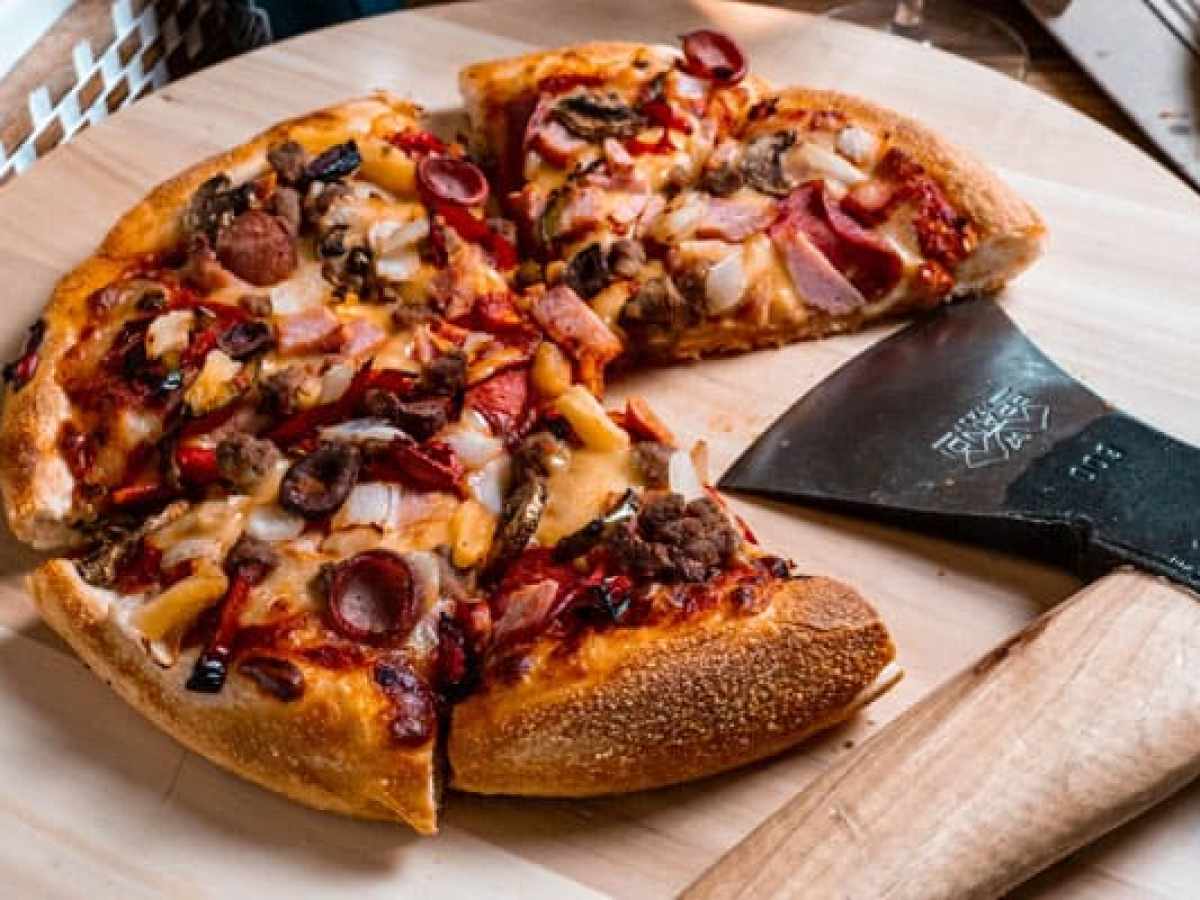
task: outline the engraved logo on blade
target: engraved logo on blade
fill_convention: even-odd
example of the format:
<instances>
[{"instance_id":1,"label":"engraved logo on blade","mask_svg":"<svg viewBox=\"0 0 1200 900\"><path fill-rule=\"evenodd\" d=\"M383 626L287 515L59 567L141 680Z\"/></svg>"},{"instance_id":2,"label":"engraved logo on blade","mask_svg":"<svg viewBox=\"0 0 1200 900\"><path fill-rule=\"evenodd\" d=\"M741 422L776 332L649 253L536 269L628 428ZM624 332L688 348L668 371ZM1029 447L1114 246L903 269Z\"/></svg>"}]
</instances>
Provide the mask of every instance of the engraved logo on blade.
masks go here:
<instances>
[{"instance_id":1,"label":"engraved logo on blade","mask_svg":"<svg viewBox=\"0 0 1200 900\"><path fill-rule=\"evenodd\" d=\"M1045 432L1048 426L1050 407L1011 387L1006 387L996 392L970 409L955 421L952 428L933 441L930 446L944 456L959 462L969 469L976 469L1005 461L1028 444L1035 435Z\"/></svg>"}]
</instances>

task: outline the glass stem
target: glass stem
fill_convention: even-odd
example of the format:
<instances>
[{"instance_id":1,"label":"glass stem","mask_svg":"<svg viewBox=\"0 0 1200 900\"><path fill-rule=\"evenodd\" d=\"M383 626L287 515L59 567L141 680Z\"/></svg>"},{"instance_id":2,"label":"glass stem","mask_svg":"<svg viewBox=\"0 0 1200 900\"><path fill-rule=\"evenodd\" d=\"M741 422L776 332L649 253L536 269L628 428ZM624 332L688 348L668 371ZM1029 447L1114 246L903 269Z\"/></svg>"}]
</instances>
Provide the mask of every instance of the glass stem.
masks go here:
<instances>
[{"instance_id":1,"label":"glass stem","mask_svg":"<svg viewBox=\"0 0 1200 900\"><path fill-rule=\"evenodd\" d=\"M898 0L893 20L893 24L896 29L903 32L911 32L919 30L923 23L925 0Z\"/></svg>"}]
</instances>

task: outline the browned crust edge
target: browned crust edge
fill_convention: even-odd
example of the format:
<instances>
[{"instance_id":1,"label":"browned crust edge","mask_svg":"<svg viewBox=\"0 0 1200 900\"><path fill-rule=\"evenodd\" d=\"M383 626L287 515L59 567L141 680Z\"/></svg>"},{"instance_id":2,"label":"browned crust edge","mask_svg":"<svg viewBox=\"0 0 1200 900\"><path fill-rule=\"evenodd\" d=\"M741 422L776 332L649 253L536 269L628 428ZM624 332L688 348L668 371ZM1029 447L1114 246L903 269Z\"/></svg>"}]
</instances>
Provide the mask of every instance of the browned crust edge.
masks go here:
<instances>
[{"instance_id":1,"label":"browned crust edge","mask_svg":"<svg viewBox=\"0 0 1200 900\"><path fill-rule=\"evenodd\" d=\"M1036 211L977 157L943 137L932 128L908 116L859 97L830 90L790 87L778 92L781 112L791 107L835 110L879 133L888 133L890 141L923 166L940 184L952 204L975 224L979 237L978 247L956 268L956 294L996 291L1030 265L1042 252L1047 227Z\"/></svg>"},{"instance_id":2,"label":"browned crust edge","mask_svg":"<svg viewBox=\"0 0 1200 900\"><path fill-rule=\"evenodd\" d=\"M586 796L653 788L704 777L780 753L810 735L842 721L878 694L870 689L895 655L891 638L876 611L852 589L829 579L812 578L776 583L768 609L756 616L718 620L636 641L621 631L592 637L617 657L614 665L580 679L546 685L536 671L513 687L493 687L454 708L448 744L452 788L475 793L541 796Z\"/></svg>"},{"instance_id":3,"label":"browned crust edge","mask_svg":"<svg viewBox=\"0 0 1200 900\"><path fill-rule=\"evenodd\" d=\"M181 657L171 668L162 668L116 624L117 612L103 592L84 584L69 561L53 560L31 574L29 584L41 615L87 664L129 704L192 751L249 780L311 807L366 819L405 821L421 834L434 834L440 784L433 740L420 749L404 750L387 743L386 703L370 685L368 673L331 673L304 667L307 685L303 698L288 704L262 694L245 678L232 673L220 695L201 695L184 689L195 653Z\"/></svg>"},{"instance_id":4,"label":"browned crust edge","mask_svg":"<svg viewBox=\"0 0 1200 900\"><path fill-rule=\"evenodd\" d=\"M7 390L0 426L0 487L9 524L17 538L43 550L78 543L79 536L69 525L73 479L56 448L58 432L69 411L69 403L57 380L58 363L77 338L88 295L118 277L127 266L141 256L166 250L178 241L181 215L192 193L204 181L224 171L236 180L254 175L266 166L266 150L272 143L292 137L304 143L324 134L366 133L377 116L391 114L417 119L421 109L407 100L381 92L370 97L349 101L277 124L239 146L198 163L153 189L146 197L123 215L110 230L97 251L59 281L43 314L46 328L35 376L18 391Z\"/></svg>"}]
</instances>

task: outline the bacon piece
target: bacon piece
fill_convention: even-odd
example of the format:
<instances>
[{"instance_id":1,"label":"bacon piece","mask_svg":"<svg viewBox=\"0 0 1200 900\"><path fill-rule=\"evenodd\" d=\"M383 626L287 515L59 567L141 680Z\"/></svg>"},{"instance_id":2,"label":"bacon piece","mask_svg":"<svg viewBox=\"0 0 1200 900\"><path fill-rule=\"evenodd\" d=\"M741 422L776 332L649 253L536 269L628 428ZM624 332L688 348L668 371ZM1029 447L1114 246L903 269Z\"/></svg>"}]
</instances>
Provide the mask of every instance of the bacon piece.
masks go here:
<instances>
[{"instance_id":1,"label":"bacon piece","mask_svg":"<svg viewBox=\"0 0 1200 900\"><path fill-rule=\"evenodd\" d=\"M558 598L560 586L556 580L548 578L517 588L504 597L504 608L493 629L493 641L496 646L534 637L546 625Z\"/></svg>"},{"instance_id":2,"label":"bacon piece","mask_svg":"<svg viewBox=\"0 0 1200 900\"><path fill-rule=\"evenodd\" d=\"M528 401L529 386L528 367L524 366L501 372L470 388L465 395L464 406L477 410L500 436L509 436L514 433L524 417Z\"/></svg>"},{"instance_id":3,"label":"bacon piece","mask_svg":"<svg viewBox=\"0 0 1200 900\"><path fill-rule=\"evenodd\" d=\"M781 217L776 225L785 224L803 233L837 270L843 274L866 299L876 299L885 295L893 288L903 274L903 264L899 257L881 237L867 230L835 204L820 180L813 180L799 187L781 202ZM785 240L786 244L796 246L796 241Z\"/></svg>"},{"instance_id":4,"label":"bacon piece","mask_svg":"<svg viewBox=\"0 0 1200 900\"><path fill-rule=\"evenodd\" d=\"M624 173L632 169L635 162L622 143L614 138L609 137L604 139L603 144L604 153L611 171L615 173L619 172Z\"/></svg>"},{"instance_id":5,"label":"bacon piece","mask_svg":"<svg viewBox=\"0 0 1200 900\"><path fill-rule=\"evenodd\" d=\"M854 185L841 201L841 208L862 223L867 225L880 224L889 217L900 195L895 184L879 178L873 178Z\"/></svg>"},{"instance_id":6,"label":"bacon piece","mask_svg":"<svg viewBox=\"0 0 1200 900\"><path fill-rule=\"evenodd\" d=\"M604 367L621 353L623 348L619 340L597 314L568 286L560 284L534 298L532 312L534 318L550 337L579 362L582 376L594 393L602 384Z\"/></svg>"},{"instance_id":7,"label":"bacon piece","mask_svg":"<svg viewBox=\"0 0 1200 900\"><path fill-rule=\"evenodd\" d=\"M366 353L378 347L387 337L386 332L373 322L367 319L359 317L349 321L342 326L341 333L342 344L340 349L342 353L354 356Z\"/></svg>"},{"instance_id":8,"label":"bacon piece","mask_svg":"<svg viewBox=\"0 0 1200 900\"><path fill-rule=\"evenodd\" d=\"M600 223L604 210L604 194L598 188L588 187L581 190L573 191L561 209L555 231L555 238L563 238L586 231Z\"/></svg>"},{"instance_id":9,"label":"bacon piece","mask_svg":"<svg viewBox=\"0 0 1200 900\"><path fill-rule=\"evenodd\" d=\"M865 298L833 265L806 234L792 220L784 219L772 226L769 233L774 245L783 258L791 280L801 300L808 305L835 315L850 313L865 304Z\"/></svg>"},{"instance_id":10,"label":"bacon piece","mask_svg":"<svg viewBox=\"0 0 1200 900\"><path fill-rule=\"evenodd\" d=\"M535 150L549 163L560 168L567 167L579 150L587 146L587 142L573 135L558 120L549 120L540 126L530 139L530 148Z\"/></svg>"},{"instance_id":11,"label":"bacon piece","mask_svg":"<svg viewBox=\"0 0 1200 900\"><path fill-rule=\"evenodd\" d=\"M278 346L281 354L296 354L335 349L328 344L339 332L340 322L327 307L321 306L310 310L278 318Z\"/></svg>"},{"instance_id":12,"label":"bacon piece","mask_svg":"<svg viewBox=\"0 0 1200 900\"><path fill-rule=\"evenodd\" d=\"M774 203L768 200L760 201L749 198L713 198L708 199L705 211L697 225L696 236L700 238L712 238L733 242L740 242L765 229L776 219L777 213Z\"/></svg>"}]
</instances>

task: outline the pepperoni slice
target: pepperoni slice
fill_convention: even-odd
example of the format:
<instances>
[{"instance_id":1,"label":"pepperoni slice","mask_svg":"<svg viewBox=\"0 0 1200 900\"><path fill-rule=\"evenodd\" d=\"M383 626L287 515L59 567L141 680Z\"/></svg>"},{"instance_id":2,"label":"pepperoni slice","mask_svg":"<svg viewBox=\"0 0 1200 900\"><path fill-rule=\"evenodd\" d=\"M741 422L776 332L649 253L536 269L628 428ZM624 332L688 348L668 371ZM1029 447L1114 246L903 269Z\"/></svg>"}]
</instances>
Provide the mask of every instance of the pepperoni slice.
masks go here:
<instances>
[{"instance_id":1,"label":"pepperoni slice","mask_svg":"<svg viewBox=\"0 0 1200 900\"><path fill-rule=\"evenodd\" d=\"M329 609L335 628L347 637L357 640L374 640L406 636L415 624L418 613L411 572L407 564L399 555L387 550L368 550L341 563L335 568L329 587Z\"/></svg>"},{"instance_id":2,"label":"pepperoni slice","mask_svg":"<svg viewBox=\"0 0 1200 900\"><path fill-rule=\"evenodd\" d=\"M682 46L688 69L692 74L726 85L736 84L745 76L747 68L745 54L729 35L711 30L697 30L682 36Z\"/></svg>"},{"instance_id":3,"label":"pepperoni slice","mask_svg":"<svg viewBox=\"0 0 1200 900\"><path fill-rule=\"evenodd\" d=\"M469 206L483 203L488 195L488 186L485 176L479 168L466 160L445 156L427 156L418 163L417 175L423 189L438 200Z\"/></svg>"}]
</instances>

